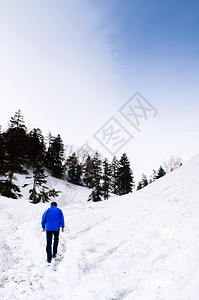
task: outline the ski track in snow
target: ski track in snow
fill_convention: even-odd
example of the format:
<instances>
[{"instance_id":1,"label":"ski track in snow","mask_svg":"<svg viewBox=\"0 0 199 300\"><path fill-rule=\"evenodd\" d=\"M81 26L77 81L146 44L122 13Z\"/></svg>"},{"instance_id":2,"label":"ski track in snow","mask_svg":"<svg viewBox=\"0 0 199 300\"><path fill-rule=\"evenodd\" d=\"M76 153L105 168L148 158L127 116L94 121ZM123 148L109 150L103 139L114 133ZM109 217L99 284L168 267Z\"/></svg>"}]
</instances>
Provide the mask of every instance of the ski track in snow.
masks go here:
<instances>
[{"instance_id":1,"label":"ski track in snow","mask_svg":"<svg viewBox=\"0 0 199 300\"><path fill-rule=\"evenodd\" d=\"M26 200L11 200L0 196L1 253L0 278L0 299L39 299L89 300L199 300L199 192L199 172L198 168L199 156L196 156L189 162L174 172L157 181L146 188L136 193L122 197L116 197L104 202L96 203L85 202L79 203L73 203L61 207L64 213L67 228L64 233L60 232L59 253L57 258L47 265L45 248L46 240L46 234L42 232L40 223L42 213L48 208L49 204L32 205ZM86 192L81 188L82 198Z\"/></svg>"}]
</instances>

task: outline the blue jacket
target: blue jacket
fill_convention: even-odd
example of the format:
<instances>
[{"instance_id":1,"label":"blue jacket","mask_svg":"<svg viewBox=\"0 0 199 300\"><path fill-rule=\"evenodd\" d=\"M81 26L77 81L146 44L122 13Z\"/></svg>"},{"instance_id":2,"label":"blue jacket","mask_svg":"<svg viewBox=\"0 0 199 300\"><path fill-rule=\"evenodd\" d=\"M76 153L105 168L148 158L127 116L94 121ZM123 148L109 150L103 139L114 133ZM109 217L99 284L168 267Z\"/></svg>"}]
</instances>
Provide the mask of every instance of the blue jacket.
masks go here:
<instances>
[{"instance_id":1,"label":"blue jacket","mask_svg":"<svg viewBox=\"0 0 199 300\"><path fill-rule=\"evenodd\" d=\"M44 230L46 227L46 232L51 231L59 231L60 229L60 225L63 229L65 227L64 220L64 218L62 210L58 208L54 205L53 204L50 208L45 211L42 217L41 225Z\"/></svg>"}]
</instances>

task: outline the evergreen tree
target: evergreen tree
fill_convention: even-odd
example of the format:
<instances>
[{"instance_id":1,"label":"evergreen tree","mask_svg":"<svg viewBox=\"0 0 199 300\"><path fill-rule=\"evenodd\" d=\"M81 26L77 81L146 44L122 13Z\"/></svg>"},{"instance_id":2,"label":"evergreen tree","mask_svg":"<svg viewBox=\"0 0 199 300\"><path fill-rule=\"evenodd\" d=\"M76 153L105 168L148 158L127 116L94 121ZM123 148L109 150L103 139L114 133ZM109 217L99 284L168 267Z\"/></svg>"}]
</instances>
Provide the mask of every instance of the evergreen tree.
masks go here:
<instances>
[{"instance_id":1,"label":"evergreen tree","mask_svg":"<svg viewBox=\"0 0 199 300\"><path fill-rule=\"evenodd\" d=\"M63 160L64 162L64 145L60 135L57 135L57 137L52 137L50 143L49 147L46 154L46 166L51 172L52 176L56 177L57 178L62 178L64 173Z\"/></svg>"},{"instance_id":2,"label":"evergreen tree","mask_svg":"<svg viewBox=\"0 0 199 300\"><path fill-rule=\"evenodd\" d=\"M112 193L117 194L115 195L119 195L119 162L117 158L115 157L114 157L111 164L111 174L112 172L111 181L111 189Z\"/></svg>"},{"instance_id":3,"label":"evergreen tree","mask_svg":"<svg viewBox=\"0 0 199 300\"><path fill-rule=\"evenodd\" d=\"M152 180L151 175L148 182L150 185L153 181L153 178Z\"/></svg>"},{"instance_id":4,"label":"evergreen tree","mask_svg":"<svg viewBox=\"0 0 199 300\"><path fill-rule=\"evenodd\" d=\"M93 164L92 159L90 155L88 155L85 161L85 163L83 167L83 181L87 187L92 188L93 186L93 175L92 177Z\"/></svg>"},{"instance_id":5,"label":"evergreen tree","mask_svg":"<svg viewBox=\"0 0 199 300\"><path fill-rule=\"evenodd\" d=\"M0 131L0 176L6 176L6 159L5 144L4 136Z\"/></svg>"},{"instance_id":6,"label":"evergreen tree","mask_svg":"<svg viewBox=\"0 0 199 300\"><path fill-rule=\"evenodd\" d=\"M142 188L143 188L148 185L148 180L146 175L144 174L142 174L142 181L141 179Z\"/></svg>"},{"instance_id":7,"label":"evergreen tree","mask_svg":"<svg viewBox=\"0 0 199 300\"><path fill-rule=\"evenodd\" d=\"M42 166L38 161L37 164L34 165L33 172L33 188L29 190L30 195L29 198L33 203L37 203L41 201L41 194L43 197L44 191L48 190L48 189L45 185L47 181L46 182L46 178L49 177L45 175L44 170ZM39 188L39 193L38 191ZM43 202L45 202L44 200Z\"/></svg>"},{"instance_id":8,"label":"evergreen tree","mask_svg":"<svg viewBox=\"0 0 199 300\"><path fill-rule=\"evenodd\" d=\"M107 200L109 198L109 194L111 189L111 173L112 175L111 169L111 165L109 164L107 159L105 158L103 162L103 172L102 181L103 179L102 186L102 190L104 199Z\"/></svg>"},{"instance_id":9,"label":"evergreen tree","mask_svg":"<svg viewBox=\"0 0 199 300\"><path fill-rule=\"evenodd\" d=\"M142 188L142 183L143 182L139 181L137 186L137 190L143 189Z\"/></svg>"},{"instance_id":10,"label":"evergreen tree","mask_svg":"<svg viewBox=\"0 0 199 300\"><path fill-rule=\"evenodd\" d=\"M140 182L139 180L137 187L137 190L139 190L143 188L149 184L147 177L145 174L142 174L142 178Z\"/></svg>"},{"instance_id":11,"label":"evergreen tree","mask_svg":"<svg viewBox=\"0 0 199 300\"><path fill-rule=\"evenodd\" d=\"M14 117L11 118L9 127L6 132L4 132L0 142L4 145L3 146L2 154L4 157L1 163L2 167L2 172L4 177L0 180L0 191L1 195L8 197L15 198L21 197L20 190L18 186L13 181L17 179L14 173L21 174L29 174L25 168L28 162L27 157L28 138L27 134L27 130L24 123L23 117L21 114L20 110L15 113Z\"/></svg>"},{"instance_id":12,"label":"evergreen tree","mask_svg":"<svg viewBox=\"0 0 199 300\"><path fill-rule=\"evenodd\" d=\"M157 178L157 173L155 169L153 169L152 180L153 181L155 181Z\"/></svg>"},{"instance_id":13,"label":"evergreen tree","mask_svg":"<svg viewBox=\"0 0 199 300\"><path fill-rule=\"evenodd\" d=\"M92 192L89 196L88 201L95 201L93 202L101 201L102 191L101 181L102 177L102 163L98 152L97 151L92 159L92 167L93 165L92 171L93 185Z\"/></svg>"},{"instance_id":14,"label":"evergreen tree","mask_svg":"<svg viewBox=\"0 0 199 300\"><path fill-rule=\"evenodd\" d=\"M81 175L82 173L82 169L76 154L74 151L71 156L69 156L66 162L67 167L68 171L69 181L70 182L74 184L80 184Z\"/></svg>"},{"instance_id":15,"label":"evergreen tree","mask_svg":"<svg viewBox=\"0 0 199 300\"><path fill-rule=\"evenodd\" d=\"M53 138L51 133L49 130L49 134L48 132L46 139L48 143L48 147L50 147L50 144Z\"/></svg>"},{"instance_id":16,"label":"evergreen tree","mask_svg":"<svg viewBox=\"0 0 199 300\"><path fill-rule=\"evenodd\" d=\"M10 127L11 129L15 128L13 129L23 129L26 133L27 129L25 125L24 119L21 113L21 110L17 110L19 111L15 112L14 117L11 117L10 124L9 128Z\"/></svg>"},{"instance_id":17,"label":"evergreen tree","mask_svg":"<svg viewBox=\"0 0 199 300\"><path fill-rule=\"evenodd\" d=\"M50 199L50 197L56 197L59 195L60 191L56 191L55 189L49 190L50 189L46 186L45 185L47 181L46 178L49 176L46 176L42 165L38 162L39 163L35 164L33 171L33 188L29 190L30 195L29 198L31 201L32 199L32 203L36 204L40 202L40 201L44 202L48 202Z\"/></svg>"},{"instance_id":18,"label":"evergreen tree","mask_svg":"<svg viewBox=\"0 0 199 300\"><path fill-rule=\"evenodd\" d=\"M130 167L130 163L128 159L126 154L124 153L121 158L119 162L119 167L118 171L119 175L119 195L123 195L132 192L134 184L133 179L133 175L132 171Z\"/></svg>"},{"instance_id":19,"label":"evergreen tree","mask_svg":"<svg viewBox=\"0 0 199 300\"><path fill-rule=\"evenodd\" d=\"M161 165L157 173L156 179L158 179L162 177L167 173L165 171L162 167Z\"/></svg>"},{"instance_id":20,"label":"evergreen tree","mask_svg":"<svg viewBox=\"0 0 199 300\"><path fill-rule=\"evenodd\" d=\"M37 129L34 128L29 134L29 140L28 153L28 157L31 165L34 167L34 164L40 162L44 167L45 161L46 148L45 144L44 137L42 134L41 130L37 128Z\"/></svg>"},{"instance_id":21,"label":"evergreen tree","mask_svg":"<svg viewBox=\"0 0 199 300\"><path fill-rule=\"evenodd\" d=\"M43 202L48 201L49 197L48 196L48 189L45 185L47 181L46 180L47 176L46 176L44 171L45 149L45 145L44 138L40 129L33 129L29 134L29 144L28 155L31 163L29 164L32 166L33 170L33 187L29 191L30 194L29 199L32 200L32 203L37 203L41 201L42 200Z\"/></svg>"}]
</instances>

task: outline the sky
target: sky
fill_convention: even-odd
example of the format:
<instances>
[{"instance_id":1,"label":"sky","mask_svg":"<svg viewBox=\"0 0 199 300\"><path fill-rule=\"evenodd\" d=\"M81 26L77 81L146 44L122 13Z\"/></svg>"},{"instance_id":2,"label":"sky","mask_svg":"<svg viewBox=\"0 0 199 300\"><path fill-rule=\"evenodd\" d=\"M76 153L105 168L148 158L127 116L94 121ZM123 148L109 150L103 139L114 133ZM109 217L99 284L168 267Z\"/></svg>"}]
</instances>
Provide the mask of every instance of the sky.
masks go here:
<instances>
[{"instance_id":1,"label":"sky","mask_svg":"<svg viewBox=\"0 0 199 300\"><path fill-rule=\"evenodd\" d=\"M179 155L184 162L198 152L199 128L198 112L199 108L198 96L199 92L198 78L199 72L199 36L198 1L128 0L91 1L87 0L61 1L34 0L6 1L0 0L0 97L1 101L0 120L3 129L7 128L8 122L17 110L21 109L28 129L40 128L45 136L50 130L53 135L60 134L65 144L80 147L86 144L93 149L97 149L110 160L115 155L119 158L125 151L131 162L131 166L137 179L144 173L149 174L172 155ZM136 112L136 117L128 113L131 106ZM145 107L145 111L138 106L140 102ZM121 110L126 107L126 112Z\"/></svg>"}]
</instances>

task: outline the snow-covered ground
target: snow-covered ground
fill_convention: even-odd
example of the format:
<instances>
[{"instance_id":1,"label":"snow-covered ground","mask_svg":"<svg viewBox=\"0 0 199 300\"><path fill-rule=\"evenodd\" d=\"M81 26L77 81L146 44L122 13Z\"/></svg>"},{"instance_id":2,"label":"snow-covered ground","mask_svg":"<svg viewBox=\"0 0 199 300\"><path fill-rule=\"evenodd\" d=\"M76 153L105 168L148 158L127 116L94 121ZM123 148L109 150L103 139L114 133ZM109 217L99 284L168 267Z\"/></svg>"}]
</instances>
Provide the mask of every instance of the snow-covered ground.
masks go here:
<instances>
[{"instance_id":1,"label":"snow-covered ground","mask_svg":"<svg viewBox=\"0 0 199 300\"><path fill-rule=\"evenodd\" d=\"M86 188L73 187L75 191L60 198L60 206L64 212L67 228L66 232L60 233L59 256L49 266L46 262L45 241L45 233L41 231L40 223L42 214L50 205L41 203L37 205L30 204L26 199L12 200L0 196L0 226L1 230L0 267L0 299L43 299L88 300L121 300L195 300L199 299L199 154L177 170L167 175L144 189L127 196L119 197L114 197L109 200L98 203L86 202L89 192Z\"/></svg>"}]
</instances>

